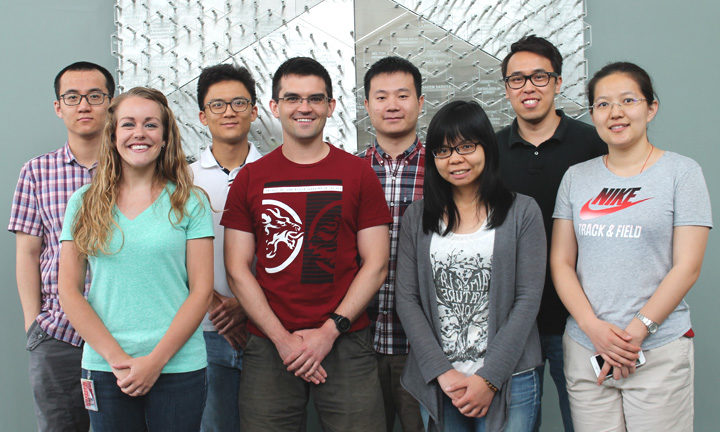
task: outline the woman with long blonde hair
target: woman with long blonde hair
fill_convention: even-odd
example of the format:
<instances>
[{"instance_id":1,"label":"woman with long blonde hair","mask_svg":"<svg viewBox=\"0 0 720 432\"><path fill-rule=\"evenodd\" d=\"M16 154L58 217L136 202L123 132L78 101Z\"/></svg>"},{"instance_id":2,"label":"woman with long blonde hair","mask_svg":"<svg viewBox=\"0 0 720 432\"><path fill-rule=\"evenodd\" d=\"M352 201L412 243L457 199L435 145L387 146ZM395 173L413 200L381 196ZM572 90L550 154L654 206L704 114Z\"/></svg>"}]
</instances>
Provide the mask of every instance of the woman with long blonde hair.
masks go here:
<instances>
[{"instance_id":1,"label":"woman with long blonde hair","mask_svg":"<svg viewBox=\"0 0 720 432\"><path fill-rule=\"evenodd\" d=\"M204 403L206 355L199 324L208 306L213 283L212 242L213 232L211 210L205 194L194 188L181 145L178 127L164 95L155 89L136 87L114 99L108 110L96 175L91 184L80 189L69 200L62 234L59 279L60 302L70 321L86 342L83 352L83 390L94 431L158 429L180 431L198 431ZM86 300L81 293L88 263L92 274L91 291Z\"/></svg>"}]
</instances>

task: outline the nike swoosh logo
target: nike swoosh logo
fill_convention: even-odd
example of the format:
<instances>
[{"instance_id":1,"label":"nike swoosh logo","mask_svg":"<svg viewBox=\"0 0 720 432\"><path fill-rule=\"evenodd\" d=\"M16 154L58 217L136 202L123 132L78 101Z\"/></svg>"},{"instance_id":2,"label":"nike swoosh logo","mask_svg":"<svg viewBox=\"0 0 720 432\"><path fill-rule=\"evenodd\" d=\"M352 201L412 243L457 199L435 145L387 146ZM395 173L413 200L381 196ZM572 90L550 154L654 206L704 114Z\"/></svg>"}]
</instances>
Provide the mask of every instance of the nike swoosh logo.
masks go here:
<instances>
[{"instance_id":1,"label":"nike swoosh logo","mask_svg":"<svg viewBox=\"0 0 720 432\"><path fill-rule=\"evenodd\" d=\"M591 201L592 201L596 198L592 198L581 208L580 213L580 218L584 220L592 219L610 214L627 208L643 202L652 198L643 199L639 201L633 202L628 202L612 207L601 209L594 210L589 207Z\"/></svg>"}]
</instances>

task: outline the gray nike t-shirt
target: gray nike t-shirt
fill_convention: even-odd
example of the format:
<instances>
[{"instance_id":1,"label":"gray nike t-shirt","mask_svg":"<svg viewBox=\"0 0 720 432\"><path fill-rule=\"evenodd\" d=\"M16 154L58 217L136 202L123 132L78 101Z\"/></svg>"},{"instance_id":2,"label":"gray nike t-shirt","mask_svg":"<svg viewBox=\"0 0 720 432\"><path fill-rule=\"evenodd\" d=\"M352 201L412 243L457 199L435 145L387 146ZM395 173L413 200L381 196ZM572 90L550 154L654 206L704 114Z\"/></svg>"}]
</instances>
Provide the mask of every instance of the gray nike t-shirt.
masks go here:
<instances>
[{"instance_id":1,"label":"gray nike t-shirt","mask_svg":"<svg viewBox=\"0 0 720 432\"><path fill-rule=\"evenodd\" d=\"M700 166L692 159L667 151L658 161L639 175L631 177L619 177L608 170L600 157L572 166L563 177L558 193L553 218L572 220L578 245L577 274L584 291L597 317L623 328L627 326L636 312L642 308L672 267L672 236L674 227L692 225L712 227L711 209L708 191ZM660 326L657 332L644 340L642 348L646 350L662 346L680 337L691 328L689 309L684 299ZM567 333L576 341L590 350L595 350L589 338L584 334L571 315L567 323Z\"/></svg>"}]
</instances>

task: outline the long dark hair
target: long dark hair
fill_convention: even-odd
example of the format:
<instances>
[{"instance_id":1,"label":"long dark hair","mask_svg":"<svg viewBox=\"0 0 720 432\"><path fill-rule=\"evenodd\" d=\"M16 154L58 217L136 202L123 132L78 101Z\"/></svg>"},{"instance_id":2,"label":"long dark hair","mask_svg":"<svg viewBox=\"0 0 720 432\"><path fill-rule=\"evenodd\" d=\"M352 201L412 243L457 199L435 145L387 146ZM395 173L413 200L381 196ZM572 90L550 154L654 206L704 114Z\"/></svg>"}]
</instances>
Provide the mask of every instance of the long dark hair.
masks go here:
<instances>
[{"instance_id":1,"label":"long dark hair","mask_svg":"<svg viewBox=\"0 0 720 432\"><path fill-rule=\"evenodd\" d=\"M499 175L499 154L497 142L492 126L485 112L476 102L459 100L448 103L439 110L432 119L429 126L426 141L426 160L424 188L423 233L439 233L439 223L443 217L447 216L447 227L441 235L445 235L453 230L459 222L459 213L454 201L451 184L441 177L435 164L435 159L432 152L446 143L452 143L463 139L479 143L485 154L485 162L483 171L478 179L479 187L477 192L479 201L484 202L488 213L487 226L493 228L503 224L515 196L502 182Z\"/></svg>"}]
</instances>

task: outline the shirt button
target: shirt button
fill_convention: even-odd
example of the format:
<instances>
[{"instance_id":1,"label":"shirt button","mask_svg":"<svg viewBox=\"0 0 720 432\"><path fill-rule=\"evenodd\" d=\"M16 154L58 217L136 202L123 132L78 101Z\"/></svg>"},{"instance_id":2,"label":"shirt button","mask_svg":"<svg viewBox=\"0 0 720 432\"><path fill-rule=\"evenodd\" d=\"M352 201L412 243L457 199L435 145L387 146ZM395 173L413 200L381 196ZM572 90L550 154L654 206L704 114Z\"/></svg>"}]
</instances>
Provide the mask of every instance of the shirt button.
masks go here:
<instances>
[{"instance_id":1,"label":"shirt button","mask_svg":"<svg viewBox=\"0 0 720 432\"><path fill-rule=\"evenodd\" d=\"M395 205L394 201L393 203L392 201L390 204L390 207L394 207Z\"/></svg>"},{"instance_id":2,"label":"shirt button","mask_svg":"<svg viewBox=\"0 0 720 432\"><path fill-rule=\"evenodd\" d=\"M388 313L387 311L382 311L382 314L386 316Z\"/></svg>"},{"instance_id":3,"label":"shirt button","mask_svg":"<svg viewBox=\"0 0 720 432\"><path fill-rule=\"evenodd\" d=\"M539 156L539 152L537 151L535 151L534 154L535 155L537 156L538 154Z\"/></svg>"}]
</instances>

